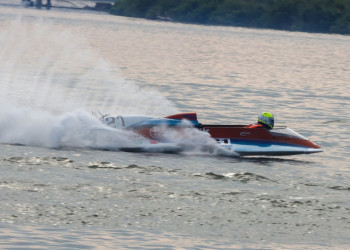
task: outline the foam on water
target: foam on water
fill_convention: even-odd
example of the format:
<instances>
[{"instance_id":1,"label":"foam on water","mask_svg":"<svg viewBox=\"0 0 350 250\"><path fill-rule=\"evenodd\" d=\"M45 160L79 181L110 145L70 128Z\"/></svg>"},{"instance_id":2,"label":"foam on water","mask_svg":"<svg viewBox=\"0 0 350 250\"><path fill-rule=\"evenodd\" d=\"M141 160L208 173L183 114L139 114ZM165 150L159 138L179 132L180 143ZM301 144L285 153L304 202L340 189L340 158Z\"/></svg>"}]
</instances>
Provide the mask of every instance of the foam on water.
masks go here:
<instances>
[{"instance_id":1,"label":"foam on water","mask_svg":"<svg viewBox=\"0 0 350 250\"><path fill-rule=\"evenodd\" d=\"M46 111L26 108L5 107L7 108L0 108L0 143L18 144L53 148L68 147L84 147L109 150L134 149L133 151L168 152L177 153L182 152L200 154L226 154L235 155L231 152L226 152L206 133L190 127L183 129L176 129L164 128L165 139L170 143L155 145L150 145L148 140L130 131L122 130L111 128L103 124L97 119L89 113L83 110L78 110L71 112L64 113L60 115L55 115Z\"/></svg>"},{"instance_id":2,"label":"foam on water","mask_svg":"<svg viewBox=\"0 0 350 250\"><path fill-rule=\"evenodd\" d=\"M196 129L191 127L191 123L189 121L183 120L181 126L186 128L176 129L166 128L164 134L165 139L171 142L181 146L181 147L186 154L197 154L195 155L202 154L218 155L229 156L238 156L238 154L231 150L226 149L221 146L212 138L211 138L209 133Z\"/></svg>"},{"instance_id":3,"label":"foam on water","mask_svg":"<svg viewBox=\"0 0 350 250\"><path fill-rule=\"evenodd\" d=\"M0 142L5 143L47 147L86 147L102 149L117 150L121 148L133 148L142 146L142 150L151 151L164 151L161 146L156 147L150 146L147 140L131 132L110 128L102 124L89 113L93 110L122 114L145 115L159 117L179 112L175 105L164 97L157 90L140 88L136 83L126 80L120 76L115 68L94 52L85 39L73 30L68 30L46 20L23 20L20 16L17 20L3 24L2 30L0 34L0 60L2 64L0 71ZM192 128L188 128L180 134L171 131L167 136L167 140L177 145L181 145L181 151L216 154L219 152L219 147L209 135Z\"/></svg>"},{"instance_id":4,"label":"foam on water","mask_svg":"<svg viewBox=\"0 0 350 250\"><path fill-rule=\"evenodd\" d=\"M62 147L86 147L108 149L117 149L123 146L131 145L132 138L137 136L124 131L109 128L102 124L95 118L85 111L78 110L60 115L54 115L46 111L39 110L35 110L28 108L13 108L9 107L5 109L0 108L0 141L4 143L30 145L32 146L51 147L55 148Z\"/></svg>"}]
</instances>

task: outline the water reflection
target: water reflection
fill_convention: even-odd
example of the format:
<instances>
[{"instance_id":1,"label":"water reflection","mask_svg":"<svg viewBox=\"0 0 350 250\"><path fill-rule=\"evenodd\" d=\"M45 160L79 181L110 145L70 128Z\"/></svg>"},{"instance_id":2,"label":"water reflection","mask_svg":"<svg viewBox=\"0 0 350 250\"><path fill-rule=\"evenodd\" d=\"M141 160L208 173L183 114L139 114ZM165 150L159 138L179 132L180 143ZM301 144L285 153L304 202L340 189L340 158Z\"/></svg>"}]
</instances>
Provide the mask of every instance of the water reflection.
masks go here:
<instances>
[{"instance_id":1,"label":"water reflection","mask_svg":"<svg viewBox=\"0 0 350 250\"><path fill-rule=\"evenodd\" d=\"M263 249L293 249L297 248L312 249L319 249L320 246L316 246L304 244L277 244L262 242L258 244L240 243L232 243L223 241L219 242L214 242L205 239L165 233L160 234L156 232L150 233L132 230L109 230L97 228L71 228L71 229L56 227L44 227L20 226L0 224L2 234L0 237L0 247L3 249L17 249L21 248L42 249L54 248L65 249L155 249ZM344 249L345 246L339 246L332 247L332 249Z\"/></svg>"}]
</instances>

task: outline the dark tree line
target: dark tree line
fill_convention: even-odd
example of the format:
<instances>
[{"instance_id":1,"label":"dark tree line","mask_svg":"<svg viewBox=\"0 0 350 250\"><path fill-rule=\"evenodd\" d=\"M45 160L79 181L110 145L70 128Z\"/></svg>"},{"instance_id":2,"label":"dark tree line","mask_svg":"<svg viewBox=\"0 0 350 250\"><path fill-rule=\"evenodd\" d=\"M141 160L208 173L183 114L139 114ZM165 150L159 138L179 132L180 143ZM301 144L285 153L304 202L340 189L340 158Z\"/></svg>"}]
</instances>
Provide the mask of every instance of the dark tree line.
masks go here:
<instances>
[{"instance_id":1,"label":"dark tree line","mask_svg":"<svg viewBox=\"0 0 350 250\"><path fill-rule=\"evenodd\" d=\"M117 0L112 9L112 14L151 19L166 19L181 22L215 25L226 25L246 27L281 29L285 30L314 32L331 33L350 34L350 0Z\"/></svg>"}]
</instances>

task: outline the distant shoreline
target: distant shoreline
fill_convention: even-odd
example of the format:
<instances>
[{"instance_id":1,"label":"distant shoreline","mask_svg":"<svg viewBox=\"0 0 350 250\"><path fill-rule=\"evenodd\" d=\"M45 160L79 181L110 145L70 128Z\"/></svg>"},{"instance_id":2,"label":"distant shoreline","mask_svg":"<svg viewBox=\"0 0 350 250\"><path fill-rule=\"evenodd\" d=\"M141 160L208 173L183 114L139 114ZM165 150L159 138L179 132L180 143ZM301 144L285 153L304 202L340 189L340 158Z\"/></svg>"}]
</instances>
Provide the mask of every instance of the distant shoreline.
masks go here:
<instances>
[{"instance_id":1,"label":"distant shoreline","mask_svg":"<svg viewBox=\"0 0 350 250\"><path fill-rule=\"evenodd\" d=\"M87 10L100 11L109 12L112 6L111 4L110 8L102 8L105 6L100 6L99 4L95 4L95 6L86 4L83 5L85 6L77 6L71 5L67 6L63 5L51 5L50 8L61 9L81 10ZM0 6L7 7L17 8L21 8L36 9L36 6L33 0L31 4L33 5L30 5L26 6L19 3L1 3L0 1ZM46 6L44 3L40 9L46 10Z\"/></svg>"},{"instance_id":2,"label":"distant shoreline","mask_svg":"<svg viewBox=\"0 0 350 250\"><path fill-rule=\"evenodd\" d=\"M206 25L229 26L251 28L259 28L292 31L318 33L350 35L350 0L327 1L321 0L281 0L277 1L273 0L180 0L176 1L168 0L156 0L152 1L138 0L119 0L114 3L110 13L115 15L133 17L154 20L168 21Z\"/></svg>"},{"instance_id":3,"label":"distant shoreline","mask_svg":"<svg viewBox=\"0 0 350 250\"><path fill-rule=\"evenodd\" d=\"M150 3L148 3L143 0L119 0L113 4L109 4L109 7L101 6L87 6L81 7L53 5L52 8L82 10L102 11L114 15L180 23L191 24L236 27L279 30L301 32L332 34L350 35L350 0L338 0L336 5L331 2L326 3L322 0L281 0L273 6L274 0L233 0L229 1L217 0L180 0L174 5L171 0L155 0ZM0 3L0 6L19 8L26 8L20 4ZM310 4L302 10L297 5L301 2L307 2ZM218 3L235 4L235 9L230 6L224 8ZM197 3L197 5L191 5L191 3ZM35 8L35 6L31 6L27 8ZM312 4L319 4L315 6L309 5ZM163 5L168 2L167 6Z\"/></svg>"}]
</instances>

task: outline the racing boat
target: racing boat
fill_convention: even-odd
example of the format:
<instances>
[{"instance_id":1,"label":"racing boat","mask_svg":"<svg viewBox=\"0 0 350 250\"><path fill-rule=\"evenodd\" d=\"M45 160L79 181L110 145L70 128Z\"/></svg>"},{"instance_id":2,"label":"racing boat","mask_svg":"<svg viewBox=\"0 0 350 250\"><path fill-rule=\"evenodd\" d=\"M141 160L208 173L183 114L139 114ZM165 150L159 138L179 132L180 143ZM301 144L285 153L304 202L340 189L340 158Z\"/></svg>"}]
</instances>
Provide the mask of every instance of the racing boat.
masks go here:
<instances>
[{"instance_id":1,"label":"racing boat","mask_svg":"<svg viewBox=\"0 0 350 250\"><path fill-rule=\"evenodd\" d=\"M298 133L287 127L276 127L271 130L267 130L261 127L250 128L248 125L207 125L199 123L197 117L197 113L182 113L160 118L155 118L144 116L123 116L105 115L100 118L102 122L111 127L118 129L123 129L131 131L149 140L150 144L167 145L171 142L167 136L169 129L180 131L185 128L192 127L207 133L221 146L227 150L233 151L242 156L251 155L272 155L277 156L284 155L307 154L322 152L321 147Z\"/></svg>"}]
</instances>

